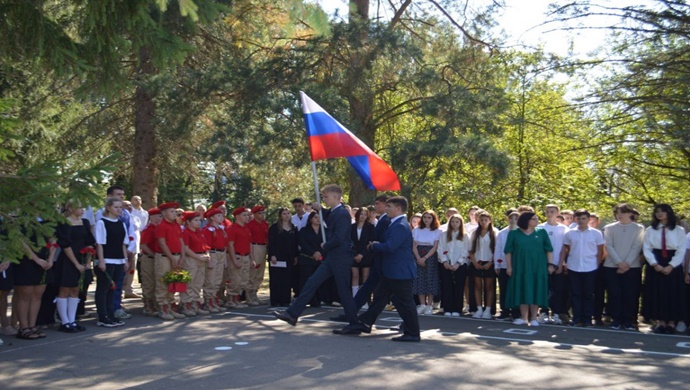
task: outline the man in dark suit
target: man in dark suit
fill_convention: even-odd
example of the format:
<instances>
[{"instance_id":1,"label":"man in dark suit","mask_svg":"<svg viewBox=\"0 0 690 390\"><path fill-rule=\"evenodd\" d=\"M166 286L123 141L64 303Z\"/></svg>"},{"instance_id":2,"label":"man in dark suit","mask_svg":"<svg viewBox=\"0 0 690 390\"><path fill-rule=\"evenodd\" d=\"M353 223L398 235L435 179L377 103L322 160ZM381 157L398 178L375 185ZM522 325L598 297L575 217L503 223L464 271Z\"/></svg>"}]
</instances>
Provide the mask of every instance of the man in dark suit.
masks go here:
<instances>
[{"instance_id":1,"label":"man in dark suit","mask_svg":"<svg viewBox=\"0 0 690 390\"><path fill-rule=\"evenodd\" d=\"M351 324L357 324L357 310L352 295L350 280L351 267L354 255L351 239L351 216L341 203L342 191L339 186L332 184L323 187L321 191L324 203L331 208L325 217L326 233L326 242L322 244L324 260L313 275L308 279L300 294L285 311L275 311L274 314L277 318L295 326L299 316L322 284L333 275L341 303L345 312L346 320ZM318 210L319 206L315 204L314 208Z\"/></svg>"},{"instance_id":2,"label":"man in dark suit","mask_svg":"<svg viewBox=\"0 0 690 390\"><path fill-rule=\"evenodd\" d=\"M359 311L369 299L374 291L377 287L381 278L380 254L374 254L371 268L369 276L356 293L354 299L356 310ZM381 241L384 233L390 224L390 219L385 212L385 207L388 195L379 195L374 202L375 211L380 215L375 226L373 241ZM346 317L344 314L338 316L329 318L334 321L346 321Z\"/></svg>"},{"instance_id":3,"label":"man in dark suit","mask_svg":"<svg viewBox=\"0 0 690 390\"><path fill-rule=\"evenodd\" d=\"M384 234L381 242L372 242L369 249L381 255L381 280L375 294L374 301L367 311L359 317L360 323L354 324L350 323L336 334L353 334L357 332L370 333L372 325L391 299L395 301L397 311L403 322L404 335L391 339L395 341L416 342L420 341L420 331L417 313L412 292L413 281L416 275L416 265L412 251L413 240L409 224L405 216L407 209L407 200L399 195L388 199L386 203L386 212L391 222Z\"/></svg>"}]
</instances>

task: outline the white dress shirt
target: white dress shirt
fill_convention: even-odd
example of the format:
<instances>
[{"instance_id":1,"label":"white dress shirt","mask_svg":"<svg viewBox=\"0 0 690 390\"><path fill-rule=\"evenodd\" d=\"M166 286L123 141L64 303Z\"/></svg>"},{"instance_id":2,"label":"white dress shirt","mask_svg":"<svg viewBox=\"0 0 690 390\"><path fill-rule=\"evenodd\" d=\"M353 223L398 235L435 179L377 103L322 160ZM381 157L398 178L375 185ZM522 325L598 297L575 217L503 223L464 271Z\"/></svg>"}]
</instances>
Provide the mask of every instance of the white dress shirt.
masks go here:
<instances>
[{"instance_id":1,"label":"white dress shirt","mask_svg":"<svg viewBox=\"0 0 690 390\"><path fill-rule=\"evenodd\" d=\"M674 250L676 251L670 263L674 268L683 263L686 250L686 235L684 230L681 226L677 225L673 230L666 229L666 246L667 250ZM643 252L646 259L650 266L655 266L657 262L652 250L662 248L662 229L663 225L660 224L656 230L651 226L646 229L643 244Z\"/></svg>"},{"instance_id":2,"label":"white dress shirt","mask_svg":"<svg viewBox=\"0 0 690 390\"><path fill-rule=\"evenodd\" d=\"M446 232L444 232L440 237L438 253L439 253L438 259L439 263L448 262L452 265L459 264L468 264L469 236L465 233L461 241L457 237L458 233L453 233L453 238L449 243Z\"/></svg>"},{"instance_id":3,"label":"white dress shirt","mask_svg":"<svg viewBox=\"0 0 690 390\"><path fill-rule=\"evenodd\" d=\"M598 267L598 262L597 257L599 245L605 245L603 234L599 230L588 227L585 231L578 228L570 230L565 234L563 244L568 245L570 249L567 260L567 269L576 272L588 272L595 271Z\"/></svg>"}]
</instances>

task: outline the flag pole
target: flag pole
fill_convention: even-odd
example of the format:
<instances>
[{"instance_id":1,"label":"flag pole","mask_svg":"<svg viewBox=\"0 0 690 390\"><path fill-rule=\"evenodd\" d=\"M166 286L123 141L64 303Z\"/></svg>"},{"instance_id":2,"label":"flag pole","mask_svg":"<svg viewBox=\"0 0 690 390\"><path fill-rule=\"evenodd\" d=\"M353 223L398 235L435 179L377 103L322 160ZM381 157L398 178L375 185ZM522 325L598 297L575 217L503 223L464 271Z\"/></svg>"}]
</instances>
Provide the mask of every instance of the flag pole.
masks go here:
<instances>
[{"instance_id":1,"label":"flag pole","mask_svg":"<svg viewBox=\"0 0 690 390\"><path fill-rule=\"evenodd\" d=\"M326 238L324 222L321 204L320 192L319 187L317 174L316 165L313 160L311 163L314 181L316 201L319 206L319 216L321 221L320 226L322 237L324 243L326 242Z\"/></svg>"}]
</instances>

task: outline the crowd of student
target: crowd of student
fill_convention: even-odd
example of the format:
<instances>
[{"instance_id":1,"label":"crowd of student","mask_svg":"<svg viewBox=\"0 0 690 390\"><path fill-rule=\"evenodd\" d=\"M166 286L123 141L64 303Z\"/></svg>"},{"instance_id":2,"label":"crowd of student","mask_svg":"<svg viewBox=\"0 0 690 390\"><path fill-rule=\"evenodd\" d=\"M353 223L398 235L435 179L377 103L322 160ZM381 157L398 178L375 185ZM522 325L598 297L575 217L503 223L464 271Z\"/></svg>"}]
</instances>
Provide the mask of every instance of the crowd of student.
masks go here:
<instances>
[{"instance_id":1,"label":"crowd of student","mask_svg":"<svg viewBox=\"0 0 690 390\"><path fill-rule=\"evenodd\" d=\"M321 251L323 222L300 197L293 200L294 215L287 207L275 210L276 222L269 226L264 206L234 208L230 222L224 200L215 203L207 210L201 205L194 211L185 211L172 201L144 211L139 196L125 202L122 186L109 187L103 209L95 211L70 201L63 206L65 221L56 227L55 238L37 253L25 244L26 255L19 263L0 262L0 317L3 333L30 340L46 337L43 325L53 324L56 312L63 332L78 332L86 329L76 320L83 313L87 289L96 275L95 301L99 326L110 328L124 325L124 320L131 317L122 304L122 298L142 298L145 314L168 321L263 304L257 294L268 266L271 306L288 306L325 258ZM418 314L458 317L465 313L477 318L510 320L517 325L539 326L543 322L581 326L603 325L604 314L611 318L610 328L636 330L638 314L654 324L656 334L683 331L690 318L688 291L688 238L669 205L656 205L648 229L637 223L640 214L624 203L614 208L615 221L598 231L599 218L585 210L562 211L555 205L545 206L546 221L541 225L532 207L523 206L505 211L507 227L499 231L490 212L472 206L467 224L455 208L448 209L444 226L432 209L410 217L414 245L411 249L418 265L413 287ZM368 250L379 215L383 215L387 196L381 195L372 206L348 209L352 216L351 240L354 251L351 282L353 296L368 278L375 258ZM182 268L192 276L186 290L177 294L163 281L167 273ZM311 307L340 301L334 283L325 283L310 302ZM136 268L143 294L138 296L130 289ZM11 320L6 317L8 296L13 289Z\"/></svg>"}]
</instances>

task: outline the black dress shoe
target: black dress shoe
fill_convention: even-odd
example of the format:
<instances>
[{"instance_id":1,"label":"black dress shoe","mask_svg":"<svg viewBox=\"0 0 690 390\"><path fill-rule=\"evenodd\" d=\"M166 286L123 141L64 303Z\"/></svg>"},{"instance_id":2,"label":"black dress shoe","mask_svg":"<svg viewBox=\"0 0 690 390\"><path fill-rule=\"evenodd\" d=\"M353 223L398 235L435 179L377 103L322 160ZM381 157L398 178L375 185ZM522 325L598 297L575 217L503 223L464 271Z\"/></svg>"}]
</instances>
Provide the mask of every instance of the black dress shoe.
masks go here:
<instances>
[{"instance_id":1,"label":"black dress shoe","mask_svg":"<svg viewBox=\"0 0 690 390\"><path fill-rule=\"evenodd\" d=\"M329 317L330 320L338 322L347 322L346 316L343 314L341 314L341 315L333 317Z\"/></svg>"},{"instance_id":2,"label":"black dress shoe","mask_svg":"<svg viewBox=\"0 0 690 390\"><path fill-rule=\"evenodd\" d=\"M297 318L292 317L287 311L281 311L274 311L273 313L276 318L286 322L291 325L295 326L297 322Z\"/></svg>"},{"instance_id":3,"label":"black dress shoe","mask_svg":"<svg viewBox=\"0 0 690 390\"><path fill-rule=\"evenodd\" d=\"M361 332L358 330L353 329L346 326L347 327L345 327L341 329L335 329L332 331L334 334L343 335L359 335Z\"/></svg>"},{"instance_id":4,"label":"black dress shoe","mask_svg":"<svg viewBox=\"0 0 690 390\"><path fill-rule=\"evenodd\" d=\"M420 342L421 338L418 336L407 335L403 335L401 336L392 338L391 340L393 341L402 342Z\"/></svg>"}]
</instances>

